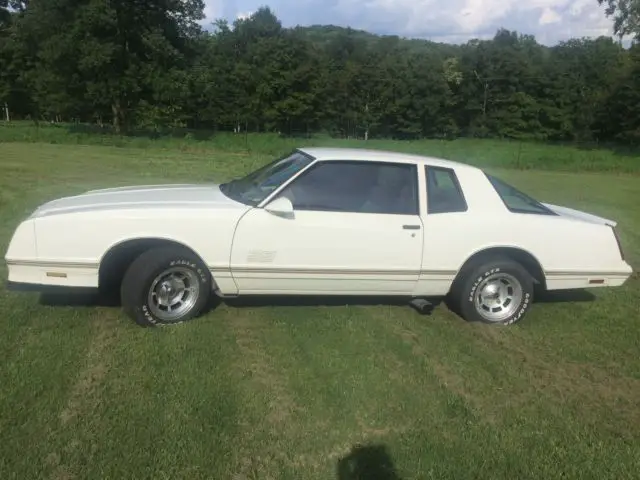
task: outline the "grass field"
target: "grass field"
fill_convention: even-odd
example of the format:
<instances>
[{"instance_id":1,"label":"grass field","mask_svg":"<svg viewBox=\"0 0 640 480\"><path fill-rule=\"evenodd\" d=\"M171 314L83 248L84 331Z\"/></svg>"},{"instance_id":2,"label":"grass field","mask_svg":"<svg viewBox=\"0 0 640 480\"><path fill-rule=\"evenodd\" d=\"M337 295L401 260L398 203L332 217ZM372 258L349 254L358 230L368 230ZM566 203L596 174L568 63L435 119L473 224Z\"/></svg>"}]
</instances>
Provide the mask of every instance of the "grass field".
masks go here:
<instances>
[{"instance_id":1,"label":"grass field","mask_svg":"<svg viewBox=\"0 0 640 480\"><path fill-rule=\"evenodd\" d=\"M31 294L0 293L0 479L160 478L217 479L278 479L551 478L612 479L637 478L640 467L640 286L637 275L620 289L591 291L593 297L550 296L538 302L523 323L506 329L466 323L441 306L428 316L403 305L330 303L300 305L223 304L199 320L175 328L150 330L137 327L115 307L52 305ZM4 252L16 224L42 201L99 187L140 183L224 180L258 166L284 145L265 149L161 144L114 146L54 144L6 138L0 145L0 249ZM639 159L625 156L623 166L608 173L504 169L517 154L497 142L477 143L466 151L474 163L483 164L482 144L505 154L486 161L494 173L546 201L583 209L620 221L622 241L633 267L640 268L640 178L634 172ZM583 152L587 166L590 158L613 158L613 152ZM377 475L357 476L352 466L375 468ZM407 146L433 153L435 142ZM551 147L558 158L581 152ZM455 147L463 155L464 141Z\"/></svg>"},{"instance_id":2,"label":"grass field","mask_svg":"<svg viewBox=\"0 0 640 480\"><path fill-rule=\"evenodd\" d=\"M88 145L157 150L178 151L193 154L224 153L259 155L280 155L300 146L351 146L401 151L409 153L428 154L488 167L520 169L540 169L571 172L580 171L599 172L640 173L640 150L629 147L613 146L609 148L596 148L592 145L577 144L559 145L511 140L498 140L463 138L454 140L437 140L397 141L385 139L362 140L338 139L320 135L302 138L281 137L275 134L243 134L179 131L169 133L143 132L126 136L115 136L94 126L66 124L42 124L36 129L31 122L16 122L7 124L0 121L0 142L41 143L75 145Z\"/></svg>"}]
</instances>

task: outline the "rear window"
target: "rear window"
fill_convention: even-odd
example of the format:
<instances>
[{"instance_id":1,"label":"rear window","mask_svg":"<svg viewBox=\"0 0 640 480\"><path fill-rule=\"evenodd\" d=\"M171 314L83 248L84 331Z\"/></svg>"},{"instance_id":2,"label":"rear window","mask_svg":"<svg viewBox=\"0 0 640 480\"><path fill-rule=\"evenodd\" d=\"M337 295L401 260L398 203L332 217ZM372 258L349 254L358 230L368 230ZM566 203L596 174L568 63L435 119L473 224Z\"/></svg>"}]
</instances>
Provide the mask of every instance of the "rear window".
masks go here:
<instances>
[{"instance_id":1,"label":"rear window","mask_svg":"<svg viewBox=\"0 0 640 480\"><path fill-rule=\"evenodd\" d=\"M487 174L485 174L501 198L505 205L511 212L518 213L532 214L553 215L557 214L541 203L522 192L518 190L514 187L497 178Z\"/></svg>"}]
</instances>

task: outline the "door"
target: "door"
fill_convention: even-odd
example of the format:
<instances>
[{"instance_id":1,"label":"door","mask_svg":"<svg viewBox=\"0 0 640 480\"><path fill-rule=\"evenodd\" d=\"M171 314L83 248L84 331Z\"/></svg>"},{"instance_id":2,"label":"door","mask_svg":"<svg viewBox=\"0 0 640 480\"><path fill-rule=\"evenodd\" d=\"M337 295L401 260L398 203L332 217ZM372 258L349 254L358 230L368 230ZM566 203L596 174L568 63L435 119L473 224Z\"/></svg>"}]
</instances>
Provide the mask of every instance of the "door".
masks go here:
<instances>
[{"instance_id":1,"label":"door","mask_svg":"<svg viewBox=\"0 0 640 480\"><path fill-rule=\"evenodd\" d=\"M293 207L292 215L281 215L268 211L269 206L250 210L239 222L234 238L231 256L231 271L241 294L410 294L418 281L423 250L423 227L419 212L418 170L415 164L365 161L332 161L317 162L270 201L283 197L289 199Z\"/></svg>"}]
</instances>

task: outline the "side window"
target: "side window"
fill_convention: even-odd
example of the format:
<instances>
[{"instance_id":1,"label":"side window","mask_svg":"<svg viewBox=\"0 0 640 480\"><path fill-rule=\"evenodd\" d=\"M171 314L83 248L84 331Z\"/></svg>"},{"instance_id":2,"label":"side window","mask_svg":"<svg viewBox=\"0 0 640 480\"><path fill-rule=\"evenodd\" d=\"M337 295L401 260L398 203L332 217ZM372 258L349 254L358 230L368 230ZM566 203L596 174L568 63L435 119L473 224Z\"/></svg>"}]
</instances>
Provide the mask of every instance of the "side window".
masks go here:
<instances>
[{"instance_id":1,"label":"side window","mask_svg":"<svg viewBox=\"0 0 640 480\"><path fill-rule=\"evenodd\" d=\"M465 212L468 208L465 198L455 173L452 169L426 166L428 214L460 212Z\"/></svg>"},{"instance_id":2,"label":"side window","mask_svg":"<svg viewBox=\"0 0 640 480\"><path fill-rule=\"evenodd\" d=\"M417 173L417 167L412 164L396 164L362 161L328 161L319 162L279 194L290 199L297 210L416 215L419 211Z\"/></svg>"}]
</instances>

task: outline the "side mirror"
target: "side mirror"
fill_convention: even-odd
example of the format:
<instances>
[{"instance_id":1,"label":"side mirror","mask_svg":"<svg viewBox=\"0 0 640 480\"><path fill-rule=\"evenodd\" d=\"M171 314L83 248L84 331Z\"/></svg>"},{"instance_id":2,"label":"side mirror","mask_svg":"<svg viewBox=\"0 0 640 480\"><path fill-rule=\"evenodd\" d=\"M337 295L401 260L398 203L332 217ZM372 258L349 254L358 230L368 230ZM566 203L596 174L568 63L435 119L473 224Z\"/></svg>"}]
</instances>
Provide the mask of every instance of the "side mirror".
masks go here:
<instances>
[{"instance_id":1,"label":"side mirror","mask_svg":"<svg viewBox=\"0 0 640 480\"><path fill-rule=\"evenodd\" d=\"M294 218L294 210L292 202L286 197L278 197L267 205L265 206L265 210L275 215L280 216L287 218Z\"/></svg>"}]
</instances>

